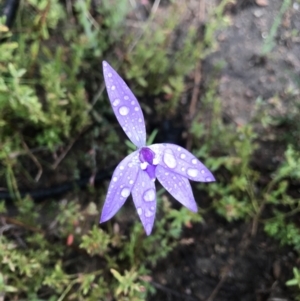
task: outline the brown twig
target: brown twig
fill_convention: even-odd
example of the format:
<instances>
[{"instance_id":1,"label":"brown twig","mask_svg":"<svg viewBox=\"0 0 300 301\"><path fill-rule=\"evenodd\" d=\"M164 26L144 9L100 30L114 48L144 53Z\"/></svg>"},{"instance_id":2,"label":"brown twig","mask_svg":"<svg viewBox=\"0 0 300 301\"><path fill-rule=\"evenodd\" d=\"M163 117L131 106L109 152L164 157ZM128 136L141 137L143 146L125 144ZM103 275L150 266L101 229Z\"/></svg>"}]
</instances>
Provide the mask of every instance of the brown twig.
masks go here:
<instances>
[{"instance_id":1,"label":"brown twig","mask_svg":"<svg viewBox=\"0 0 300 301\"><path fill-rule=\"evenodd\" d=\"M187 294L181 293L174 290L156 282L152 281L151 280L151 284L156 288L164 292L172 295L185 300L192 301L201 301L201 299L197 298L194 297Z\"/></svg>"},{"instance_id":2,"label":"brown twig","mask_svg":"<svg viewBox=\"0 0 300 301\"><path fill-rule=\"evenodd\" d=\"M230 270L232 266L232 264L228 264L225 268L223 272L220 280L210 295L205 301L213 301L216 296L224 283L226 280L228 276Z\"/></svg>"},{"instance_id":3,"label":"brown twig","mask_svg":"<svg viewBox=\"0 0 300 301\"><path fill-rule=\"evenodd\" d=\"M25 142L25 141L22 140L22 144L26 151L29 156L35 164L37 166L38 170L38 172L36 176L35 177L35 182L38 182L43 172L43 170L42 166L38 160L33 154L31 150L29 148Z\"/></svg>"},{"instance_id":4,"label":"brown twig","mask_svg":"<svg viewBox=\"0 0 300 301\"><path fill-rule=\"evenodd\" d=\"M5 216L1 216L1 220L3 224L9 223L10 224L24 228L33 232L41 233L44 234L44 233L41 229L33 227L15 219L10 217Z\"/></svg>"},{"instance_id":5,"label":"brown twig","mask_svg":"<svg viewBox=\"0 0 300 301\"><path fill-rule=\"evenodd\" d=\"M61 153L54 163L52 164L52 168L54 171L57 167L65 157L70 150L73 146L74 144L79 138L89 127L87 126L73 139L71 141L67 147L64 151L65 152Z\"/></svg>"}]
</instances>

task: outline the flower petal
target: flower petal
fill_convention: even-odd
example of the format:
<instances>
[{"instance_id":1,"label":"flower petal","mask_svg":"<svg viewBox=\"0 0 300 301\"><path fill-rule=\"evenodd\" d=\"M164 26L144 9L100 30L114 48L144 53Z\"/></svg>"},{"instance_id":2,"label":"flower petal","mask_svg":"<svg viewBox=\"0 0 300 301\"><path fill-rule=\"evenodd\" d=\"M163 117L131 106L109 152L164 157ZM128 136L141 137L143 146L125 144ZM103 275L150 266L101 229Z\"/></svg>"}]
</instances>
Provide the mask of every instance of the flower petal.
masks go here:
<instances>
[{"instance_id":1,"label":"flower petal","mask_svg":"<svg viewBox=\"0 0 300 301\"><path fill-rule=\"evenodd\" d=\"M147 235L151 235L150 234L152 230L155 218L156 208L156 191L154 181L152 181L148 175L144 170L140 169L135 183L132 192L133 200L138 214L145 230Z\"/></svg>"},{"instance_id":2,"label":"flower petal","mask_svg":"<svg viewBox=\"0 0 300 301\"><path fill-rule=\"evenodd\" d=\"M107 62L103 61L103 72L108 95L113 109L116 117L121 126L130 140L139 148L146 145L146 137L145 124L143 114L140 106L136 98L124 81L117 73Z\"/></svg>"},{"instance_id":3,"label":"flower petal","mask_svg":"<svg viewBox=\"0 0 300 301\"><path fill-rule=\"evenodd\" d=\"M199 161L195 156L185 149L177 145L164 143L162 144L154 144L146 147L151 149L155 154L154 163L160 165L169 170L173 172L181 175L190 179L191 180L201 182L211 182L215 181L215 179L211 172L206 168L204 164Z\"/></svg>"},{"instance_id":4,"label":"flower petal","mask_svg":"<svg viewBox=\"0 0 300 301\"><path fill-rule=\"evenodd\" d=\"M183 205L193 212L197 212L197 205L195 201L191 187L188 179L165 168L161 166L157 166L156 170L156 174L157 178L164 188L178 201Z\"/></svg>"},{"instance_id":5,"label":"flower petal","mask_svg":"<svg viewBox=\"0 0 300 301\"><path fill-rule=\"evenodd\" d=\"M138 159L138 151L136 151L131 154L121 161L114 171L111 182L110 182L107 194L100 219L100 223L104 222L112 218L123 205L130 194L136 180L139 168Z\"/></svg>"}]
</instances>

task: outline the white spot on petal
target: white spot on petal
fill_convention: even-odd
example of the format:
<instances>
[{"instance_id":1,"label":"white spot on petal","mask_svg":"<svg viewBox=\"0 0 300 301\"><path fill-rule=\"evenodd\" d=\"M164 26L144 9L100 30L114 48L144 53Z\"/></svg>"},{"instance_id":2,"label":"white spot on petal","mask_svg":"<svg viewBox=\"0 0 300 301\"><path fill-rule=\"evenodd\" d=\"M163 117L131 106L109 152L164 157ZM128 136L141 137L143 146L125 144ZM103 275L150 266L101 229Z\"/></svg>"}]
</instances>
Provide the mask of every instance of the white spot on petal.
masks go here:
<instances>
[{"instance_id":1,"label":"white spot on petal","mask_svg":"<svg viewBox=\"0 0 300 301\"><path fill-rule=\"evenodd\" d=\"M164 154L163 156L163 160L166 165L170 168L175 168L177 164L176 159L171 149L167 149Z\"/></svg>"},{"instance_id":2,"label":"white spot on petal","mask_svg":"<svg viewBox=\"0 0 300 301\"><path fill-rule=\"evenodd\" d=\"M186 157L186 155L182 153L180 156L181 159L185 159Z\"/></svg>"},{"instance_id":3,"label":"white spot on petal","mask_svg":"<svg viewBox=\"0 0 300 301\"><path fill-rule=\"evenodd\" d=\"M158 158L154 158L152 164L154 165L158 165L159 161Z\"/></svg>"},{"instance_id":4,"label":"white spot on petal","mask_svg":"<svg viewBox=\"0 0 300 301\"><path fill-rule=\"evenodd\" d=\"M129 111L128 107L124 106L123 106L119 108L119 113L123 116L124 116L128 115Z\"/></svg>"},{"instance_id":5,"label":"white spot on petal","mask_svg":"<svg viewBox=\"0 0 300 301\"><path fill-rule=\"evenodd\" d=\"M207 182L211 182L212 180L212 178L208 177L206 179Z\"/></svg>"},{"instance_id":6,"label":"white spot on petal","mask_svg":"<svg viewBox=\"0 0 300 301\"><path fill-rule=\"evenodd\" d=\"M135 107L135 109L134 107L135 111L139 111L139 107Z\"/></svg>"},{"instance_id":7,"label":"white spot on petal","mask_svg":"<svg viewBox=\"0 0 300 301\"><path fill-rule=\"evenodd\" d=\"M117 177L114 177L113 180L115 183L117 181Z\"/></svg>"},{"instance_id":8,"label":"white spot on petal","mask_svg":"<svg viewBox=\"0 0 300 301\"><path fill-rule=\"evenodd\" d=\"M130 180L129 183L131 185L135 182L132 180Z\"/></svg>"},{"instance_id":9,"label":"white spot on petal","mask_svg":"<svg viewBox=\"0 0 300 301\"><path fill-rule=\"evenodd\" d=\"M187 174L191 177L197 177L198 173L198 170L197 169L193 169L191 168L187 170Z\"/></svg>"},{"instance_id":10,"label":"white spot on petal","mask_svg":"<svg viewBox=\"0 0 300 301\"><path fill-rule=\"evenodd\" d=\"M142 215L143 211L142 208L137 208L137 211L138 215Z\"/></svg>"},{"instance_id":11,"label":"white spot on petal","mask_svg":"<svg viewBox=\"0 0 300 301\"><path fill-rule=\"evenodd\" d=\"M112 102L113 106L116 106L114 107L118 106L120 103L120 99L116 99Z\"/></svg>"},{"instance_id":12,"label":"white spot on petal","mask_svg":"<svg viewBox=\"0 0 300 301\"><path fill-rule=\"evenodd\" d=\"M142 122L142 119L140 118L137 120L140 122Z\"/></svg>"},{"instance_id":13,"label":"white spot on petal","mask_svg":"<svg viewBox=\"0 0 300 301\"><path fill-rule=\"evenodd\" d=\"M151 202L155 200L155 190L151 188L152 189L147 190L144 194L143 199L147 202Z\"/></svg>"},{"instance_id":14,"label":"white spot on petal","mask_svg":"<svg viewBox=\"0 0 300 301\"><path fill-rule=\"evenodd\" d=\"M205 172L204 168L203 170L202 168L201 173L204 174Z\"/></svg>"},{"instance_id":15,"label":"white spot on petal","mask_svg":"<svg viewBox=\"0 0 300 301\"><path fill-rule=\"evenodd\" d=\"M127 100L130 98L126 95L125 97L124 95L124 99Z\"/></svg>"},{"instance_id":16,"label":"white spot on petal","mask_svg":"<svg viewBox=\"0 0 300 301\"><path fill-rule=\"evenodd\" d=\"M111 90L115 90L115 88L117 87L113 86L112 85Z\"/></svg>"},{"instance_id":17,"label":"white spot on petal","mask_svg":"<svg viewBox=\"0 0 300 301\"><path fill-rule=\"evenodd\" d=\"M193 164L197 164L197 159L193 159L192 162Z\"/></svg>"},{"instance_id":18,"label":"white spot on petal","mask_svg":"<svg viewBox=\"0 0 300 301\"><path fill-rule=\"evenodd\" d=\"M148 164L147 162L144 162L140 164L141 169L144 170L147 168Z\"/></svg>"},{"instance_id":19,"label":"white spot on petal","mask_svg":"<svg viewBox=\"0 0 300 301\"><path fill-rule=\"evenodd\" d=\"M131 101L131 105L134 105L136 103L133 101Z\"/></svg>"},{"instance_id":20,"label":"white spot on petal","mask_svg":"<svg viewBox=\"0 0 300 301\"><path fill-rule=\"evenodd\" d=\"M124 188L123 188L121 192L121 196L125 198L129 196L130 192L130 189L126 187Z\"/></svg>"},{"instance_id":21,"label":"white spot on petal","mask_svg":"<svg viewBox=\"0 0 300 301\"><path fill-rule=\"evenodd\" d=\"M154 215L154 212L150 211L151 210L146 210L145 215L146 217L150 217Z\"/></svg>"},{"instance_id":22,"label":"white spot on petal","mask_svg":"<svg viewBox=\"0 0 300 301\"><path fill-rule=\"evenodd\" d=\"M112 73L108 73L108 77L112 77Z\"/></svg>"},{"instance_id":23,"label":"white spot on petal","mask_svg":"<svg viewBox=\"0 0 300 301\"><path fill-rule=\"evenodd\" d=\"M121 165L120 168L120 170L123 170L124 168L125 167Z\"/></svg>"}]
</instances>

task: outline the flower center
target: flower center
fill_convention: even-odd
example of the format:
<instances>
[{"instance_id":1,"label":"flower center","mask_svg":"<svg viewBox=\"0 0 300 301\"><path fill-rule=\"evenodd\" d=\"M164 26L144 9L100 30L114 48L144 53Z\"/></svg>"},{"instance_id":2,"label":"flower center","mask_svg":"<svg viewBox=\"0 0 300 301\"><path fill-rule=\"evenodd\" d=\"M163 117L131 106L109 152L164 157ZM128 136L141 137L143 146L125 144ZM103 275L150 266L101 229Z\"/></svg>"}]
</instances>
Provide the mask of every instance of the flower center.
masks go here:
<instances>
[{"instance_id":1,"label":"flower center","mask_svg":"<svg viewBox=\"0 0 300 301\"><path fill-rule=\"evenodd\" d=\"M139 158L141 163L143 163L145 162L151 165L153 164L153 160L155 156L154 152L150 149L146 147L144 147L140 150L139 154Z\"/></svg>"},{"instance_id":2,"label":"flower center","mask_svg":"<svg viewBox=\"0 0 300 301\"><path fill-rule=\"evenodd\" d=\"M141 163L141 168L146 171L152 181L155 181L155 173L156 165L153 164L154 156L155 158L155 153L150 149L146 147L144 147L140 150L139 155L139 159Z\"/></svg>"}]
</instances>

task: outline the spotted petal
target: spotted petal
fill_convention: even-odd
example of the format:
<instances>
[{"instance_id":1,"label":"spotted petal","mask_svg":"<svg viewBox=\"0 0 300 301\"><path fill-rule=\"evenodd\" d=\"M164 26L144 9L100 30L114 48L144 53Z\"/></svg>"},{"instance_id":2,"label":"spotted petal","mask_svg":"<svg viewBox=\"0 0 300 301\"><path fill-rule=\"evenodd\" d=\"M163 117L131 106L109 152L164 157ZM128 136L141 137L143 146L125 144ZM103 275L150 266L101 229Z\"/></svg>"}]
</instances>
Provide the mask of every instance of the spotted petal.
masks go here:
<instances>
[{"instance_id":1,"label":"spotted petal","mask_svg":"<svg viewBox=\"0 0 300 301\"><path fill-rule=\"evenodd\" d=\"M155 218L156 208L156 191L154 181L151 180L148 174L144 170L140 169L135 183L132 192L133 200L138 214L145 230L147 235L151 235L150 234L152 230Z\"/></svg>"},{"instance_id":2,"label":"spotted petal","mask_svg":"<svg viewBox=\"0 0 300 301\"><path fill-rule=\"evenodd\" d=\"M123 205L131 192L137 177L139 166L137 162L138 158L138 151L135 151L120 162L116 168L113 174L112 179L110 183L105 201L100 219L100 223L104 222L112 218Z\"/></svg>"},{"instance_id":3,"label":"spotted petal","mask_svg":"<svg viewBox=\"0 0 300 301\"><path fill-rule=\"evenodd\" d=\"M155 144L148 146L155 154L154 163L162 166L166 169L190 179L191 180L201 182L211 182L215 181L215 179L211 172L206 168L204 164L199 161L195 156L185 149L177 145L164 143L165 144Z\"/></svg>"},{"instance_id":4,"label":"spotted petal","mask_svg":"<svg viewBox=\"0 0 300 301\"><path fill-rule=\"evenodd\" d=\"M197 205L195 201L191 187L188 179L167 169L162 166L157 166L156 171L156 176L159 181L166 190L178 201L183 205L193 212L197 212Z\"/></svg>"},{"instance_id":5,"label":"spotted petal","mask_svg":"<svg viewBox=\"0 0 300 301\"><path fill-rule=\"evenodd\" d=\"M121 126L130 140L139 148L146 145L146 137L145 124L143 114L140 106L136 98L131 91L124 81L117 73L107 62L103 61L103 72L108 95L113 109L116 117Z\"/></svg>"}]
</instances>

